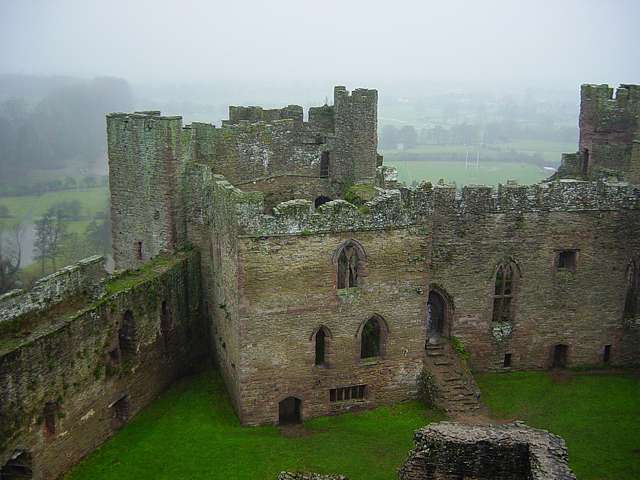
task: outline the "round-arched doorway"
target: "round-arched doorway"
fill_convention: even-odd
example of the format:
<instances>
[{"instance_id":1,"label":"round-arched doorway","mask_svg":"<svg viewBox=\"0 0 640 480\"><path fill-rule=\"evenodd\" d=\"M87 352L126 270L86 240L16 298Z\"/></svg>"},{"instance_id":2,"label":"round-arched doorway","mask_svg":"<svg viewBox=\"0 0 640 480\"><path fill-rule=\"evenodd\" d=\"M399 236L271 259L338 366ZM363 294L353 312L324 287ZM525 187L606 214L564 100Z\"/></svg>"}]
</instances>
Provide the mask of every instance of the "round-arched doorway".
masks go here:
<instances>
[{"instance_id":1,"label":"round-arched doorway","mask_svg":"<svg viewBox=\"0 0 640 480\"><path fill-rule=\"evenodd\" d=\"M450 328L450 314L451 308L445 295L432 288L429 293L427 308L427 335L429 343L437 343L441 337L448 336L448 332Z\"/></svg>"}]
</instances>

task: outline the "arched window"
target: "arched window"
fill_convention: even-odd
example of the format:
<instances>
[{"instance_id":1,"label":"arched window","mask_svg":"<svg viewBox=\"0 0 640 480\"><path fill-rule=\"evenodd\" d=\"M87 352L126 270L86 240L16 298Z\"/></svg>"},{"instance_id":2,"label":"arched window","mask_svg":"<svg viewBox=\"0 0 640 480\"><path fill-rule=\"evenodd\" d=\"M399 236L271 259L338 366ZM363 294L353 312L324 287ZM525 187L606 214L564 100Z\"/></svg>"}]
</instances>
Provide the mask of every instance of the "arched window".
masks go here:
<instances>
[{"instance_id":1,"label":"arched window","mask_svg":"<svg viewBox=\"0 0 640 480\"><path fill-rule=\"evenodd\" d=\"M320 168L320 177L323 178L327 178L329 175L330 155L328 151L324 151L321 153Z\"/></svg>"},{"instance_id":2,"label":"arched window","mask_svg":"<svg viewBox=\"0 0 640 480\"><path fill-rule=\"evenodd\" d=\"M321 327L316 333L315 338L315 365L320 366L325 365L326 361L326 334L324 328Z\"/></svg>"},{"instance_id":3,"label":"arched window","mask_svg":"<svg viewBox=\"0 0 640 480\"><path fill-rule=\"evenodd\" d=\"M339 289L350 288L358 286L359 266L360 258L357 246L352 242L347 242L342 248L338 258L338 269L337 288Z\"/></svg>"},{"instance_id":4,"label":"arched window","mask_svg":"<svg viewBox=\"0 0 640 480\"><path fill-rule=\"evenodd\" d=\"M513 263L507 263L499 266L496 272L495 283L495 287L493 299L493 311L492 320L496 322L509 322L513 320L513 302L516 280L516 271Z\"/></svg>"},{"instance_id":5,"label":"arched window","mask_svg":"<svg viewBox=\"0 0 640 480\"><path fill-rule=\"evenodd\" d=\"M122 324L118 332L119 347L122 358L126 361L131 359L136 354L136 329L134 317L131 311L127 310L124 314Z\"/></svg>"},{"instance_id":6,"label":"arched window","mask_svg":"<svg viewBox=\"0 0 640 480\"><path fill-rule=\"evenodd\" d=\"M638 312L638 295L640 280L639 270L637 261L631 260L627 268L626 275L626 293L624 311L624 318L632 318L636 316Z\"/></svg>"},{"instance_id":7,"label":"arched window","mask_svg":"<svg viewBox=\"0 0 640 480\"><path fill-rule=\"evenodd\" d=\"M381 353L381 348L382 326L380 321L376 316L372 316L364 325L361 334L361 358L379 357Z\"/></svg>"}]
</instances>

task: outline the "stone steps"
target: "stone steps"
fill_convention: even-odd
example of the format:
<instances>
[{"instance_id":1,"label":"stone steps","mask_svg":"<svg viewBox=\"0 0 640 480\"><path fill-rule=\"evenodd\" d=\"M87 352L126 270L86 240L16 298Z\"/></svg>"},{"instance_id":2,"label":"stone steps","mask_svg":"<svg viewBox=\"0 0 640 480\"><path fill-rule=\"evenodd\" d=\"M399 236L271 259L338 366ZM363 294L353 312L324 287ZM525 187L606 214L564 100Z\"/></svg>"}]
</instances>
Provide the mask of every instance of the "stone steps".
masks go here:
<instances>
[{"instance_id":1,"label":"stone steps","mask_svg":"<svg viewBox=\"0 0 640 480\"><path fill-rule=\"evenodd\" d=\"M479 391L472 376L467 370L462 361L448 343L442 342L437 344L427 344L425 348L424 366L431 373L437 388L440 406L450 415L455 416L473 413L477 414L480 411L484 411L484 407L479 398Z\"/></svg>"}]
</instances>

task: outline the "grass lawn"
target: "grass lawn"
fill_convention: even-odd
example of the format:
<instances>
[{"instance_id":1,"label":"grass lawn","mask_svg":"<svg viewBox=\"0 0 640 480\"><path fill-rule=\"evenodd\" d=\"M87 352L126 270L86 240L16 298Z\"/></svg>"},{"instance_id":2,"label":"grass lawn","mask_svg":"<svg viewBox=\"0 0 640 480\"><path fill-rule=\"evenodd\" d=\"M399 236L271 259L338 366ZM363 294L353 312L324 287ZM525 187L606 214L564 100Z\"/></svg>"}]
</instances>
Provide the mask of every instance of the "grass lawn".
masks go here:
<instances>
[{"instance_id":1,"label":"grass lawn","mask_svg":"<svg viewBox=\"0 0 640 480\"><path fill-rule=\"evenodd\" d=\"M359 413L313 419L305 423L306 434L297 438L283 437L276 426L241 427L229 404L221 378L214 372L206 372L179 382L138 415L113 438L76 467L67 478L75 480L84 479L274 479L280 470L299 470L345 474L352 480L396 479L396 470L402 463L412 445L413 430L441 418L415 401Z\"/></svg>"},{"instance_id":2,"label":"grass lawn","mask_svg":"<svg viewBox=\"0 0 640 480\"><path fill-rule=\"evenodd\" d=\"M569 372L565 374L555 375L544 372L519 372L506 374L483 374L476 377L486 403L495 417L501 419L522 419L529 425L548 430L563 437L568 447L570 464L579 480L636 480L640 478L640 376L636 374L610 374Z\"/></svg>"},{"instance_id":3,"label":"grass lawn","mask_svg":"<svg viewBox=\"0 0 640 480\"><path fill-rule=\"evenodd\" d=\"M429 160L419 161L408 161L389 159L384 163L397 167L399 179L408 184L415 180L418 184L422 180L427 180L435 183L440 179L456 182L457 186L472 184L496 185L500 183L504 183L508 180L516 180L521 184L531 184L536 183L550 176L552 172L546 171L539 166L530 164L498 162L481 162L480 168L465 168L464 162L433 161Z\"/></svg>"}]
</instances>

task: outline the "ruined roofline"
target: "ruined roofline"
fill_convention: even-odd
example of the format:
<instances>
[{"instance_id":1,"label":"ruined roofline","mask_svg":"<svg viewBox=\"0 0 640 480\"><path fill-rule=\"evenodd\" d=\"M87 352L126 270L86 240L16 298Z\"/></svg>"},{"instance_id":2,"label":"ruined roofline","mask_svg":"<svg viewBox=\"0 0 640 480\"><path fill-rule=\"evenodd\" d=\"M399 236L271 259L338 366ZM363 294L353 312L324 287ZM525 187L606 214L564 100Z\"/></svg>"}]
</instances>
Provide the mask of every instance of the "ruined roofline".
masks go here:
<instances>
[{"instance_id":1,"label":"ruined roofline","mask_svg":"<svg viewBox=\"0 0 640 480\"><path fill-rule=\"evenodd\" d=\"M587 182L572 180L564 180L525 186L515 184L499 185L497 189L489 186L465 186L460 192L452 185L433 185L426 183L417 188L377 189L375 198L359 207L344 200L333 200L315 209L311 200L295 199L275 205L272 216L264 213L264 195L260 192L246 192L233 185L220 175L214 175L208 166L194 165L189 182L204 190L191 197L206 199L201 206L193 205L198 214L192 217L196 222L213 223L213 217L224 218L225 224L232 224L239 234L249 236L302 235L340 231L376 230L402 227L423 223L425 218L437 212L448 215L479 215L540 212L602 211L640 209L640 187L625 183Z\"/></svg>"},{"instance_id":2,"label":"ruined roofline","mask_svg":"<svg viewBox=\"0 0 640 480\"><path fill-rule=\"evenodd\" d=\"M624 104L630 101L635 104L640 102L640 85L632 84L621 84L616 88L612 87L607 84L582 84L580 89L582 101L595 102L597 103L604 102L608 104Z\"/></svg>"}]
</instances>

